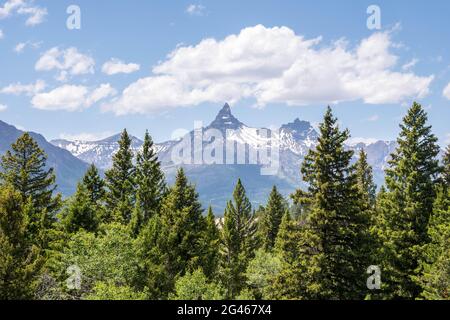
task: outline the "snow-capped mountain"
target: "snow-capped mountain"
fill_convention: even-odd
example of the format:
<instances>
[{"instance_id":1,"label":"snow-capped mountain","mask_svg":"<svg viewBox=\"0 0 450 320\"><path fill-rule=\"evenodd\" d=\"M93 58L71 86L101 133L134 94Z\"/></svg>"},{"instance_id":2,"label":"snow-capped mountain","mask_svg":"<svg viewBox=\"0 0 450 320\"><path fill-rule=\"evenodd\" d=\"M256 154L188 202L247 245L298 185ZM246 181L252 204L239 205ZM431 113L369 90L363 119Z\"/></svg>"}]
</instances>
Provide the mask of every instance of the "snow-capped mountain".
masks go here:
<instances>
[{"instance_id":1,"label":"snow-capped mountain","mask_svg":"<svg viewBox=\"0 0 450 320\"><path fill-rule=\"evenodd\" d=\"M215 207L218 214L225 207L226 201L230 196L237 178L241 178L254 205L263 204L271 188L275 183L285 195L292 193L296 188L304 186L300 176L300 166L309 149L314 148L317 142L318 133L309 122L297 118L293 122L282 125L278 130L249 127L237 119L233 114L229 105L225 104L211 123L200 130L200 143L195 144L198 130L193 130L182 139L155 144L155 150L158 154L169 183L173 181L177 168L182 165L190 179L195 183L205 206L210 204ZM69 151L75 156L88 163L93 163L103 170L107 169L111 166L113 154L118 151L118 142L120 134L95 142L58 140L50 141L55 145ZM368 153L368 161L373 166L375 179L379 185L383 182L383 171L391 154L395 147L395 142L384 141L351 143L350 140L347 147L356 151L363 149ZM261 168L265 166L261 161L261 151L266 152L269 145L279 152L279 164L274 175L261 175ZM136 137L132 137L132 148L135 153L141 148L143 142ZM185 160L182 164L174 159L174 155L179 155L179 149L183 150ZM211 153L211 146L216 143L216 148ZM194 155L200 147L200 155ZM359 154L355 151L355 161ZM186 153L186 146L190 147Z\"/></svg>"}]
</instances>

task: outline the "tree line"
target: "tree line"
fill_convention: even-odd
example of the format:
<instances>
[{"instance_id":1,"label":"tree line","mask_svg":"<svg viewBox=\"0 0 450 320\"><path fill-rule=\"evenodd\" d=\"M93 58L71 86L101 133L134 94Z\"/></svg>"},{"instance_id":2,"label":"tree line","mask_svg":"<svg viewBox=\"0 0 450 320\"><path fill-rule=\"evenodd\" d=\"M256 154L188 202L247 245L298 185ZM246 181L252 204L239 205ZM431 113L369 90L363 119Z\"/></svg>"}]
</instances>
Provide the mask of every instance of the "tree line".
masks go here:
<instances>
[{"instance_id":1,"label":"tree line","mask_svg":"<svg viewBox=\"0 0 450 320\"><path fill-rule=\"evenodd\" d=\"M383 186L377 191L365 151L360 151L354 163L354 151L348 150L344 143L350 136L349 131L340 128L331 108L327 109L321 124L317 146L309 152L301 166L299 175L308 185L307 190L297 190L286 200L274 186L265 205L253 209L241 179L237 184L221 218L217 218L210 206L205 215L194 185L189 182L183 169L178 170L174 185L167 185L150 136L146 131L143 147L134 158L128 133L124 129L112 165L102 178L96 167L91 165L72 196L66 200L56 193L55 172L46 166L46 155L28 133L22 134L0 161L0 299L327 299L450 299L450 146L439 162L440 149L427 121L427 115L420 104L414 102L401 123L396 149L390 158ZM378 288L368 288L369 266L379 269L381 282Z\"/></svg>"}]
</instances>

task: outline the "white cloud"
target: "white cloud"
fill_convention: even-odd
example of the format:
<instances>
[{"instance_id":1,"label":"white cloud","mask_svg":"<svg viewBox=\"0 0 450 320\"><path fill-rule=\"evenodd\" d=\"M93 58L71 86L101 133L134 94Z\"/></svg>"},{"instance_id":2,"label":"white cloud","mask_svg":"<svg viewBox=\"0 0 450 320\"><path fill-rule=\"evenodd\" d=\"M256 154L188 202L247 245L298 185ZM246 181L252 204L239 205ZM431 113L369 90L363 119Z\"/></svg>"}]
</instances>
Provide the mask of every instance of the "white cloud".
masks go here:
<instances>
[{"instance_id":1,"label":"white cloud","mask_svg":"<svg viewBox=\"0 0 450 320\"><path fill-rule=\"evenodd\" d=\"M0 104L0 112L1 112L5 111L8 107L6 105L2 104Z\"/></svg>"},{"instance_id":2,"label":"white cloud","mask_svg":"<svg viewBox=\"0 0 450 320\"><path fill-rule=\"evenodd\" d=\"M450 100L450 84L449 82L445 88L444 88L443 92L443 96L449 100Z\"/></svg>"},{"instance_id":3,"label":"white cloud","mask_svg":"<svg viewBox=\"0 0 450 320\"><path fill-rule=\"evenodd\" d=\"M206 8L202 5L198 4L191 4L186 8L186 12L191 15L195 15L199 16L204 15L205 11Z\"/></svg>"},{"instance_id":4,"label":"white cloud","mask_svg":"<svg viewBox=\"0 0 450 320\"><path fill-rule=\"evenodd\" d=\"M153 68L153 75L136 81L125 88L120 97L104 108L117 114L140 113L149 113L179 107L196 105L206 102L219 102L228 101L232 103L245 98L253 98L259 107L271 103L284 103L290 105L299 105L335 103L358 100L371 104L400 103L408 99L424 97L428 94L433 75L425 77L418 76L411 72L401 72L396 70L398 57L389 51L392 46L391 33L376 33L364 39L353 48L348 48L346 41L341 40L328 45L319 44L323 38L306 39L286 27L267 28L261 25L243 29L238 35L231 35L222 40L206 39L194 46L179 46L163 61Z\"/></svg>"},{"instance_id":5,"label":"white cloud","mask_svg":"<svg viewBox=\"0 0 450 320\"><path fill-rule=\"evenodd\" d=\"M26 43L20 42L22 43L18 43L14 48L14 50L16 53L20 53L19 54L23 52L26 46Z\"/></svg>"},{"instance_id":6,"label":"white cloud","mask_svg":"<svg viewBox=\"0 0 450 320\"><path fill-rule=\"evenodd\" d=\"M6 94L10 94L19 95L23 94L30 95L28 96L34 95L44 90L46 86L46 82L42 80L38 80L34 83L28 84L21 84L20 82L11 84L5 87L0 90L0 93Z\"/></svg>"},{"instance_id":7,"label":"white cloud","mask_svg":"<svg viewBox=\"0 0 450 320\"><path fill-rule=\"evenodd\" d=\"M0 8L0 20L11 16L16 13L20 15L24 15L28 17L25 23L28 26L34 26L40 24L45 21L45 18L48 13L46 8L39 7L34 5L32 0L7 0Z\"/></svg>"},{"instance_id":8,"label":"white cloud","mask_svg":"<svg viewBox=\"0 0 450 320\"><path fill-rule=\"evenodd\" d=\"M0 31L0 39L3 39L4 38L4 34L1 28Z\"/></svg>"},{"instance_id":9,"label":"white cloud","mask_svg":"<svg viewBox=\"0 0 450 320\"><path fill-rule=\"evenodd\" d=\"M57 110L76 111L88 108L97 102L105 98L110 97L116 94L115 89L109 84L101 84L98 88L91 90L87 87L79 85L63 85L49 92L36 94L32 99L31 104L37 109L53 111Z\"/></svg>"},{"instance_id":10,"label":"white cloud","mask_svg":"<svg viewBox=\"0 0 450 320\"><path fill-rule=\"evenodd\" d=\"M125 73L127 74L132 73L139 70L140 69L140 65L135 63L125 63L119 59L113 58L102 65L102 72L109 75L112 75L120 73Z\"/></svg>"},{"instance_id":11,"label":"white cloud","mask_svg":"<svg viewBox=\"0 0 450 320\"><path fill-rule=\"evenodd\" d=\"M27 48L25 47L30 47L34 49L39 49L42 43L43 42L31 42L27 41L29 42L21 42L17 44L14 48L14 51L19 54L21 54Z\"/></svg>"},{"instance_id":12,"label":"white cloud","mask_svg":"<svg viewBox=\"0 0 450 320\"><path fill-rule=\"evenodd\" d=\"M70 141L97 141L102 140L113 135L114 134L110 131L104 131L106 132L94 133L86 133L88 132L79 133L75 134L63 133L59 135L59 138L62 139Z\"/></svg>"},{"instance_id":13,"label":"white cloud","mask_svg":"<svg viewBox=\"0 0 450 320\"><path fill-rule=\"evenodd\" d=\"M402 66L402 70L406 71L409 70L416 65L419 61L418 59L414 58L413 59Z\"/></svg>"},{"instance_id":14,"label":"white cloud","mask_svg":"<svg viewBox=\"0 0 450 320\"><path fill-rule=\"evenodd\" d=\"M67 79L68 75L72 75L93 74L94 72L95 61L92 57L81 53L75 47L71 47L65 50L61 50L57 47L54 47L44 53L35 64L35 71L44 71L59 70L60 72L56 79L63 81Z\"/></svg>"},{"instance_id":15,"label":"white cloud","mask_svg":"<svg viewBox=\"0 0 450 320\"><path fill-rule=\"evenodd\" d=\"M367 121L374 122L379 120L379 115L376 114L371 116L367 119Z\"/></svg>"}]
</instances>

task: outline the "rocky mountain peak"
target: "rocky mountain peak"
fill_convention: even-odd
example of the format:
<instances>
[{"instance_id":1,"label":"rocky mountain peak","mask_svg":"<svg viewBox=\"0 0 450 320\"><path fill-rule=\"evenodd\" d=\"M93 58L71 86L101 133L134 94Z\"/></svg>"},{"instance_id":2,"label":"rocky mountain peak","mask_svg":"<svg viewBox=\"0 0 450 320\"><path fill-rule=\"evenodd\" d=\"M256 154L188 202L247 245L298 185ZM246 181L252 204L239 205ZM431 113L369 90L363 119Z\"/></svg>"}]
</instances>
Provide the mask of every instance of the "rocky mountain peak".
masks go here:
<instances>
[{"instance_id":1,"label":"rocky mountain peak","mask_svg":"<svg viewBox=\"0 0 450 320\"><path fill-rule=\"evenodd\" d=\"M219 129L220 130L233 129L237 129L245 125L241 122L232 114L231 109L228 103L225 103L225 104L222 108L217 115L215 119L209 126L211 128Z\"/></svg>"}]
</instances>

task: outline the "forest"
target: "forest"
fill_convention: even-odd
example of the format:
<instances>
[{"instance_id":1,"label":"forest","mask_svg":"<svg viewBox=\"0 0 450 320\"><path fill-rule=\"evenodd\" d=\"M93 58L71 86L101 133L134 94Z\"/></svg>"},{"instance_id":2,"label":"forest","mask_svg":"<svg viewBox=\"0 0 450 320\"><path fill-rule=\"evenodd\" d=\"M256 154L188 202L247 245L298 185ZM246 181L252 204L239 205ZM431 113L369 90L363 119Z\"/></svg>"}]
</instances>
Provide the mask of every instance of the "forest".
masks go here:
<instances>
[{"instance_id":1,"label":"forest","mask_svg":"<svg viewBox=\"0 0 450 320\"><path fill-rule=\"evenodd\" d=\"M285 199L274 185L265 205L254 208L246 194L245 181L238 180L223 213L202 207L195 187L180 167L173 185L167 184L154 150L151 136L146 133L142 149L135 157L130 147L131 140L126 130L122 133L119 151L114 155L113 166L103 174L92 164L72 196L66 199L56 192L55 169L47 167L45 154L27 132L22 135L0 159L0 300L7 300L254 300L372 300L403 299L450 300L450 146L442 153L422 106L414 101L402 120L395 150L385 171L385 183L377 188L364 150L357 155L343 146L351 132L341 128L330 107L324 115L316 148L310 151L299 168L298 179L303 179L309 188L296 191Z\"/></svg>"}]
</instances>

